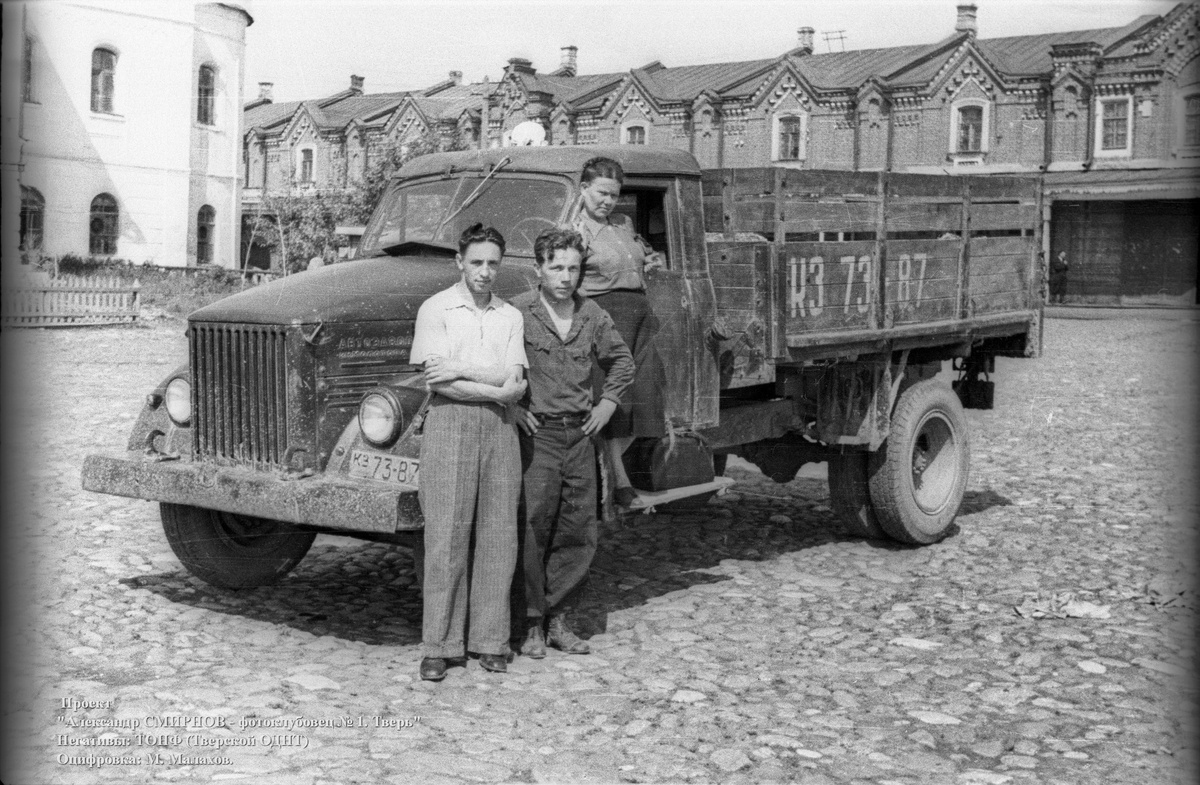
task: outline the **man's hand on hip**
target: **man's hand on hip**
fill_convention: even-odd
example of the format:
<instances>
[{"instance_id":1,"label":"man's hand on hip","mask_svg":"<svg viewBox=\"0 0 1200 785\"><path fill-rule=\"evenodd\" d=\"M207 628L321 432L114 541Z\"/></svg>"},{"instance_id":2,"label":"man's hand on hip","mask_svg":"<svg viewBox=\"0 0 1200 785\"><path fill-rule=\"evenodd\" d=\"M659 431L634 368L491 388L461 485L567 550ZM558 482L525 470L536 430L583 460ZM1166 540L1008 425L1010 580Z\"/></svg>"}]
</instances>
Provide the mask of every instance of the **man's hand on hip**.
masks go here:
<instances>
[{"instance_id":1,"label":"man's hand on hip","mask_svg":"<svg viewBox=\"0 0 1200 785\"><path fill-rule=\"evenodd\" d=\"M616 410L617 404L613 401L604 397L592 409L587 419L582 426L582 430L586 435L591 435L600 431L608 422Z\"/></svg>"}]
</instances>

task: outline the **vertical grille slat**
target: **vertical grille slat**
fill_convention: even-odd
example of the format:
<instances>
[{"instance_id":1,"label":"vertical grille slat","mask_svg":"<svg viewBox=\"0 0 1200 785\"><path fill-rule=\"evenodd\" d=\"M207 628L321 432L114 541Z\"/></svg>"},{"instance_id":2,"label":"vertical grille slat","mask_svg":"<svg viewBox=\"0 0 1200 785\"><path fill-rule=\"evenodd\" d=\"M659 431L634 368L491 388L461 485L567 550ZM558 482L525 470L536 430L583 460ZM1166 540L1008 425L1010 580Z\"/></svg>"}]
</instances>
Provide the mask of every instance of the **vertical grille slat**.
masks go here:
<instances>
[{"instance_id":1,"label":"vertical grille slat","mask_svg":"<svg viewBox=\"0 0 1200 785\"><path fill-rule=\"evenodd\" d=\"M193 374L194 396L193 450L196 457L225 463L248 464L261 469L281 468L287 440L286 330L270 326L197 324L190 331L190 357Z\"/></svg>"}]
</instances>

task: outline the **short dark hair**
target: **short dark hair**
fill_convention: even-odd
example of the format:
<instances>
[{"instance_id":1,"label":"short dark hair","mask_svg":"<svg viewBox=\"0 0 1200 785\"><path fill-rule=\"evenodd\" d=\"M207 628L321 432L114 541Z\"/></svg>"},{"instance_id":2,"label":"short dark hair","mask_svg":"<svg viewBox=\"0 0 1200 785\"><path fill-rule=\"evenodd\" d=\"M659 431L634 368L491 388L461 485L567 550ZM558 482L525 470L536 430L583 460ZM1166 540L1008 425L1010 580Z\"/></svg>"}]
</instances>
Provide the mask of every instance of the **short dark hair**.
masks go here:
<instances>
[{"instance_id":1,"label":"short dark hair","mask_svg":"<svg viewBox=\"0 0 1200 785\"><path fill-rule=\"evenodd\" d=\"M581 184L586 185L598 178L612 179L622 185L625 177L623 169L619 163L611 158L601 157L595 157L585 162L581 175Z\"/></svg>"},{"instance_id":2,"label":"short dark hair","mask_svg":"<svg viewBox=\"0 0 1200 785\"><path fill-rule=\"evenodd\" d=\"M460 254L464 254L470 245L478 243L492 243L498 246L503 257L506 246L505 240L498 230L492 227L486 227L480 222L467 227L460 236L458 245Z\"/></svg>"},{"instance_id":3,"label":"short dark hair","mask_svg":"<svg viewBox=\"0 0 1200 785\"><path fill-rule=\"evenodd\" d=\"M575 249L582 257L586 251L581 235L572 229L547 229L539 234L535 240L534 245L535 260L538 265L543 264L553 258L555 251L560 250Z\"/></svg>"}]
</instances>

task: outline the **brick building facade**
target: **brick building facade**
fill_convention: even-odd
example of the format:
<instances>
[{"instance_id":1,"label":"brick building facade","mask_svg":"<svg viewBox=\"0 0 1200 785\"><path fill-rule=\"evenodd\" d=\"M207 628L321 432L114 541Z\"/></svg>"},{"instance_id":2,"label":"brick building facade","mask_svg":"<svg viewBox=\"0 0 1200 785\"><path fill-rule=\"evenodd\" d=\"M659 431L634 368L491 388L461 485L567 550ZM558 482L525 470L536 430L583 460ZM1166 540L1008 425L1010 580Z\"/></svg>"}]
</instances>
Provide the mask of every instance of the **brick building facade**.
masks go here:
<instances>
[{"instance_id":1,"label":"brick building facade","mask_svg":"<svg viewBox=\"0 0 1200 785\"><path fill-rule=\"evenodd\" d=\"M776 166L819 169L1044 175L1050 254L1064 249L1073 261L1071 297L1090 299L1129 295L1196 300L1196 167L1200 154L1200 87L1196 5L1183 3L1164 16L1142 16L1120 27L998 38L978 36L975 5L966 4L946 23L949 35L931 44L817 54L811 28L800 28L796 47L775 57L752 61L671 67L655 62L623 73L578 74L576 48L564 47L558 69L540 74L529 60L511 58L498 82L462 85L460 74L420 92L363 95L361 78L353 77L350 89L325 99L284 104L255 101L245 111L246 200L251 205L263 190L343 187L365 171L373 146L386 139L404 142L430 130L478 146L505 146L517 124L532 120L543 127L549 144L653 144L688 149L705 168ZM1139 274L1133 258L1161 251L1167 255ZM1162 248L1144 241L1147 230L1169 239Z\"/></svg>"}]
</instances>

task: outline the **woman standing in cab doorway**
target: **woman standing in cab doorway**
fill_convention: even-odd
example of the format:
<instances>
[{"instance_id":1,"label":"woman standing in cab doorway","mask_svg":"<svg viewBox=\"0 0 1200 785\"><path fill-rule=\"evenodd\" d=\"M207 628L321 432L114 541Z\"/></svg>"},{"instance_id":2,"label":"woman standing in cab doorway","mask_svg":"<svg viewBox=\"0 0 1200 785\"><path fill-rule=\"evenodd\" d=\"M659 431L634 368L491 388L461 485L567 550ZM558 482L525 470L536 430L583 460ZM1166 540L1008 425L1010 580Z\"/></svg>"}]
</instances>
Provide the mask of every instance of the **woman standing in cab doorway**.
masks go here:
<instances>
[{"instance_id":1,"label":"woman standing in cab doorway","mask_svg":"<svg viewBox=\"0 0 1200 785\"><path fill-rule=\"evenodd\" d=\"M614 213L624 181L624 172L619 163L609 158L597 157L586 162L581 173L581 210L572 227L580 233L587 249L579 291L593 300L610 315L618 332L632 353L636 368L634 380L604 432L606 450L614 471L614 500L618 506L628 508L637 497L621 458L636 437L662 437L665 433L663 390L665 379L662 361L651 343L660 326L650 307L645 285L646 275L663 265L662 257L637 235L628 216Z\"/></svg>"}]
</instances>

